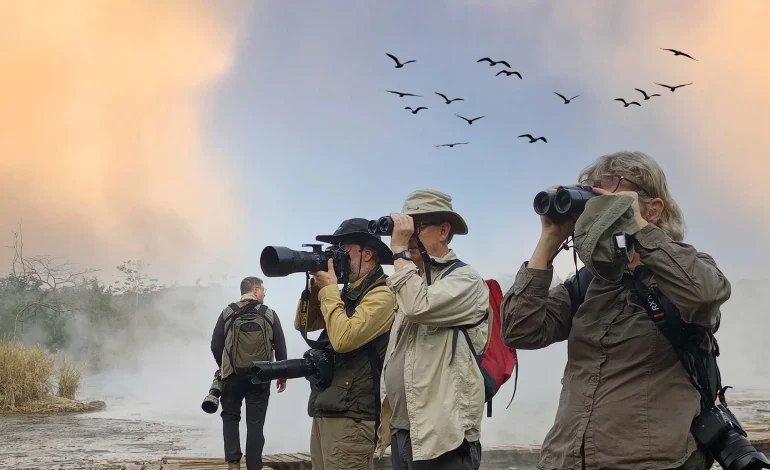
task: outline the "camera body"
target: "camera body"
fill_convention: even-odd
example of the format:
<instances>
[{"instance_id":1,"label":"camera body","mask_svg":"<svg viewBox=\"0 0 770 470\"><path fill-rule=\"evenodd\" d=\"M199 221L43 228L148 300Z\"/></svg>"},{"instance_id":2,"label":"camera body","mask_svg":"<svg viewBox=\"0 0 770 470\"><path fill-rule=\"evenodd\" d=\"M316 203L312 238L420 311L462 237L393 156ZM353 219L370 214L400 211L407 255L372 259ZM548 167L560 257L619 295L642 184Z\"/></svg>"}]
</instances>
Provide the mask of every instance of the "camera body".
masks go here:
<instances>
[{"instance_id":1,"label":"camera body","mask_svg":"<svg viewBox=\"0 0 770 470\"><path fill-rule=\"evenodd\" d=\"M217 370L214 375L214 379L210 388L209 393L204 399L201 406L204 412L211 414L215 413L218 409L222 388L222 384L220 370Z\"/></svg>"},{"instance_id":2,"label":"camera body","mask_svg":"<svg viewBox=\"0 0 770 470\"><path fill-rule=\"evenodd\" d=\"M691 433L698 444L713 456L724 470L751 470L765 468L770 468L770 463L764 454L754 448L747 438L747 434L734 414L723 404L718 404L704 410L696 417L691 426Z\"/></svg>"},{"instance_id":3,"label":"camera body","mask_svg":"<svg viewBox=\"0 0 770 470\"><path fill-rule=\"evenodd\" d=\"M313 251L298 251L282 246L266 246L260 256L260 266L266 277L283 277L293 273L324 271L328 270L328 260L332 259L338 282L342 284L348 283L350 267L350 256L341 247L331 246L322 251L322 244L303 244L302 247L311 247Z\"/></svg>"},{"instance_id":4,"label":"camera body","mask_svg":"<svg viewBox=\"0 0 770 470\"><path fill-rule=\"evenodd\" d=\"M329 388L334 374L334 351L330 348L317 349L313 348L305 352L302 359L292 359L281 361L256 361L252 363L252 370L254 374L253 383L264 383L279 379L289 379L301 377L307 378L311 385L321 390Z\"/></svg>"},{"instance_id":5,"label":"camera body","mask_svg":"<svg viewBox=\"0 0 770 470\"><path fill-rule=\"evenodd\" d=\"M583 212L586 202L592 198L597 196L593 191L591 186L572 185L570 186L559 186L556 191L542 191L537 194L534 199L533 204L534 209L537 214L547 216L553 220L562 220L571 215L579 215Z\"/></svg>"}]
</instances>

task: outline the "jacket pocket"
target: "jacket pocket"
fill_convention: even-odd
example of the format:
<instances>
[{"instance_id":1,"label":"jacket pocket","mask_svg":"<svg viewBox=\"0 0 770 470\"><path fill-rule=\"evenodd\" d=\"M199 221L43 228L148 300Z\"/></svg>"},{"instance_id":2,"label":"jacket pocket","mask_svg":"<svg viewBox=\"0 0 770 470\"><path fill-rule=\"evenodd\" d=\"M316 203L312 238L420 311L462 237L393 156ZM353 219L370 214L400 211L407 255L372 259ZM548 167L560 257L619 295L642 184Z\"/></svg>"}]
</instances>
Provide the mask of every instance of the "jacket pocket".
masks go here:
<instances>
[{"instance_id":1,"label":"jacket pocket","mask_svg":"<svg viewBox=\"0 0 770 470\"><path fill-rule=\"evenodd\" d=\"M352 399L351 392L352 382L348 379L333 381L331 385L324 390L319 392L315 401L314 408L318 411L328 411L337 412L348 411L352 404Z\"/></svg>"}]
</instances>

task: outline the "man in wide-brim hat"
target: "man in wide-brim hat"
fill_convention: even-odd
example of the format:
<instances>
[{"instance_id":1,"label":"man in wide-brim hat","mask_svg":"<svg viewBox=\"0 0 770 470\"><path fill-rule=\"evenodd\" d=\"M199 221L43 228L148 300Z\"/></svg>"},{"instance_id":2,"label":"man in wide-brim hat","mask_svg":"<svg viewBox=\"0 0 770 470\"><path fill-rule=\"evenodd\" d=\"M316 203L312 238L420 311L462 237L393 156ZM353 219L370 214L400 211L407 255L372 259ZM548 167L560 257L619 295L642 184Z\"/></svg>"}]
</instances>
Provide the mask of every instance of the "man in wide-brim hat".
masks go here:
<instances>
[{"instance_id":1,"label":"man in wide-brim hat","mask_svg":"<svg viewBox=\"0 0 770 470\"><path fill-rule=\"evenodd\" d=\"M483 278L475 269L460 261L449 245L454 235L468 234L467 222L452 208L452 198L447 194L433 190L418 190L408 196L400 213L391 214L394 226L391 239L395 272L386 281L396 295L398 308L385 358L381 390L382 406L379 453L391 444L391 462L394 470L415 468L436 469L479 469L481 455L480 432L485 397L483 377L463 334L456 334L455 327L466 327L473 347L478 354L482 354L488 342L489 323L488 319L489 293Z\"/></svg>"},{"instance_id":2,"label":"man in wide-brim hat","mask_svg":"<svg viewBox=\"0 0 770 470\"><path fill-rule=\"evenodd\" d=\"M376 441L376 430L379 417L379 380L395 309L395 297L387 284L381 264L392 264L392 252L379 236L369 234L367 228L368 219L356 218L344 221L333 234L315 237L319 241L329 243L346 252L349 257L348 284L340 291L332 259L328 263L328 271L313 272L308 304L300 301L295 321L295 329L302 331L324 330L317 341L329 343L334 352L334 375L330 386L322 390L311 384L308 412L313 419L311 434L311 457L314 470L368 470L372 467Z\"/></svg>"}]
</instances>

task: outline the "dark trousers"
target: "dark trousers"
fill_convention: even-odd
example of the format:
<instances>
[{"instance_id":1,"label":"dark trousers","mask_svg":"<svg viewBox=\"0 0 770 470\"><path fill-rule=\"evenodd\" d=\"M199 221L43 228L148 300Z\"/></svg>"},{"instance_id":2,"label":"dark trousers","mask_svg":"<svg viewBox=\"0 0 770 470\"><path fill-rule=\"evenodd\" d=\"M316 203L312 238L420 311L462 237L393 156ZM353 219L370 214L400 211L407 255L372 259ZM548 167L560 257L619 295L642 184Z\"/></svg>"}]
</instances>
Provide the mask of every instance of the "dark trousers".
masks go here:
<instances>
[{"instance_id":1,"label":"dark trousers","mask_svg":"<svg viewBox=\"0 0 770 470\"><path fill-rule=\"evenodd\" d=\"M246 419L247 427L246 450L246 469L251 470L262 470L262 454L265 441L263 431L270 392L270 383L264 384L252 384L249 377L231 375L223 380L222 390L220 403L222 408L221 415L223 422L224 452L226 461L240 461L242 456L240 441L239 424L241 417L241 409L244 398L246 403Z\"/></svg>"},{"instance_id":2,"label":"dark trousers","mask_svg":"<svg viewBox=\"0 0 770 470\"><path fill-rule=\"evenodd\" d=\"M398 429L393 435L391 443L391 462L393 470L478 470L481 462L481 442L470 442L466 440L456 449L448 452L434 459L414 461L412 456L410 435L408 431Z\"/></svg>"}]
</instances>

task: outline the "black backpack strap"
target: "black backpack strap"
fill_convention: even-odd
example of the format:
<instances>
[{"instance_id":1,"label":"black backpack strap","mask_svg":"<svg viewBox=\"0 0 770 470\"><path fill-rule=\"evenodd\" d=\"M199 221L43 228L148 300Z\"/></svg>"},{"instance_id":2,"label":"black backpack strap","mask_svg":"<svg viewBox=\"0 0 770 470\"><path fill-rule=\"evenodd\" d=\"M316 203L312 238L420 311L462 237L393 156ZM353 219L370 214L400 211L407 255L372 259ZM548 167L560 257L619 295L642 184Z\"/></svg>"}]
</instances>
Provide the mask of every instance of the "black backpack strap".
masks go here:
<instances>
[{"instance_id":1,"label":"black backpack strap","mask_svg":"<svg viewBox=\"0 0 770 470\"><path fill-rule=\"evenodd\" d=\"M519 369L519 360L518 353L514 352L516 360L515 368L514 385L514 390L511 398L508 405L507 404L506 408L507 410L513 400L514 399L517 388L518 377Z\"/></svg>"},{"instance_id":2,"label":"black backpack strap","mask_svg":"<svg viewBox=\"0 0 770 470\"><path fill-rule=\"evenodd\" d=\"M468 329L477 327L489 319L487 314L482 319L471 325L461 325L453 327L452 350L451 352L450 365L452 364L455 356L458 337L461 329L466 338L473 354L480 366L481 362L480 358L476 355L476 351L471 342L467 331ZM456 269L462 267L467 266L467 264L458 259L445 271L439 279L443 279Z\"/></svg>"},{"instance_id":3,"label":"black backpack strap","mask_svg":"<svg viewBox=\"0 0 770 470\"><path fill-rule=\"evenodd\" d=\"M236 318L244 313L254 305L247 301L244 305L239 307L237 303L232 303L228 305L233 312L224 322L224 331L227 332L233 324Z\"/></svg>"},{"instance_id":4,"label":"black backpack strap","mask_svg":"<svg viewBox=\"0 0 770 470\"><path fill-rule=\"evenodd\" d=\"M567 290L570 297L572 314L574 316L582 303L584 302L588 288L594 277L592 273L585 267L583 267L578 270L574 276L564 281L563 285Z\"/></svg>"},{"instance_id":5,"label":"black backpack strap","mask_svg":"<svg viewBox=\"0 0 770 470\"><path fill-rule=\"evenodd\" d=\"M488 315L471 325L463 325L452 327L453 331L452 348L451 354L450 365L452 364L455 355L457 343L458 336L460 331L462 330L474 355L479 363L480 365L480 360L479 360L475 350L470 340L467 330L479 326L488 320Z\"/></svg>"},{"instance_id":6,"label":"black backpack strap","mask_svg":"<svg viewBox=\"0 0 770 470\"><path fill-rule=\"evenodd\" d=\"M467 266L467 264L462 261L458 259L443 273L439 279L443 279L456 269L462 267Z\"/></svg>"}]
</instances>

